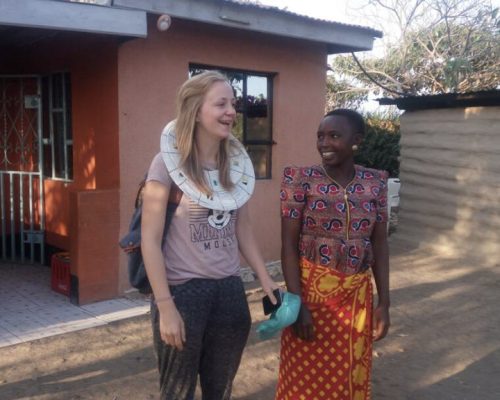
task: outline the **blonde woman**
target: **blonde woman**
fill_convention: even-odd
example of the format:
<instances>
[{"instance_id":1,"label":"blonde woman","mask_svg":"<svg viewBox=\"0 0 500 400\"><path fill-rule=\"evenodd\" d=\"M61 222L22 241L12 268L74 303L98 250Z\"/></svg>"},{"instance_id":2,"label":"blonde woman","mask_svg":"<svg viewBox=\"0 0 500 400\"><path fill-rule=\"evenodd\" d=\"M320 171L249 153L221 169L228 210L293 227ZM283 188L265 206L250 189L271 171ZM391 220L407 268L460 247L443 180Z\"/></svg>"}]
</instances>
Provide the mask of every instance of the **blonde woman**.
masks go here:
<instances>
[{"instance_id":1,"label":"blonde woman","mask_svg":"<svg viewBox=\"0 0 500 400\"><path fill-rule=\"evenodd\" d=\"M208 71L191 78L182 85L177 96L177 118L165 127L161 140L161 152L152 160L143 197L141 248L148 276L153 290L152 317L154 341L160 375L161 398L171 400L193 400L198 376L204 400L230 399L232 385L249 332L251 321L243 285L239 276L239 251L260 279L263 290L275 301L272 291L278 287L269 276L252 232L247 202L253 192L254 176L252 164L241 144L232 136L231 131L236 116L233 89L221 73ZM164 223L169 200L173 191L181 193L168 233L163 241Z\"/></svg>"}]
</instances>

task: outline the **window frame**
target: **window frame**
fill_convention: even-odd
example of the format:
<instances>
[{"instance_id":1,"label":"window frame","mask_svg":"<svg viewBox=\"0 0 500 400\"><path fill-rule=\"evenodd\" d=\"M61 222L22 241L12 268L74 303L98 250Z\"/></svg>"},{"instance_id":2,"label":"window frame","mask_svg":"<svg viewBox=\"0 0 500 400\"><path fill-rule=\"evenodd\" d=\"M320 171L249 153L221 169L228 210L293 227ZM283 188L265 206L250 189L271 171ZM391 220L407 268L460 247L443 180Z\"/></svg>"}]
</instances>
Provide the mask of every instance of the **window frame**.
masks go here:
<instances>
[{"instance_id":1,"label":"window frame","mask_svg":"<svg viewBox=\"0 0 500 400\"><path fill-rule=\"evenodd\" d=\"M71 77L69 72L62 71L44 76L43 79L46 83L42 86L46 89L46 93L41 95L46 99L46 104L44 109L47 120L44 124L44 130L47 129L47 134L43 134L42 145L45 151L46 145L49 149L50 155L50 165L47 169L44 161L43 175L45 179L66 182L73 182L74 178L73 163L73 153L72 116L71 91ZM55 121L55 115L61 115L63 126L62 139L62 154L56 154ZM60 77L61 89L61 107L54 106L54 90L56 77ZM57 176L56 165L56 156L62 157L62 176Z\"/></svg>"},{"instance_id":2,"label":"window frame","mask_svg":"<svg viewBox=\"0 0 500 400\"><path fill-rule=\"evenodd\" d=\"M278 73L274 72L267 72L227 67L205 64L193 63L189 63L188 70L188 75L191 76L191 69L214 70L218 71L223 74L228 73L235 73L244 75L242 92L243 96L243 109L241 113L243 118L243 144L246 149L250 146L268 146L269 151L268 164L266 167L266 176L256 177L257 180L268 180L272 179L272 153L273 147L276 143L273 139L273 126L274 104L274 79ZM247 96L247 80L249 76L261 77L267 79L267 97L269 125L269 139L249 139L247 129L247 104L246 100Z\"/></svg>"}]
</instances>

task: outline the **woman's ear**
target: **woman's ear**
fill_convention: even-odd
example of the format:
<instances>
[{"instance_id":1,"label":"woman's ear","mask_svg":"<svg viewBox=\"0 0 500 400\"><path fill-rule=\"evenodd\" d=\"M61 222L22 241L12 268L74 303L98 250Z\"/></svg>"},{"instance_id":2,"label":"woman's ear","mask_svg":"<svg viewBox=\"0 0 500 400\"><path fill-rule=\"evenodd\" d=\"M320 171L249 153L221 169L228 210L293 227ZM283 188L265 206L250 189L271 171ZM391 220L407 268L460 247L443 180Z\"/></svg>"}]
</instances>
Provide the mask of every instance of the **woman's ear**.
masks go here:
<instances>
[{"instance_id":1,"label":"woman's ear","mask_svg":"<svg viewBox=\"0 0 500 400\"><path fill-rule=\"evenodd\" d=\"M354 144L358 145L358 146L362 143L363 139L363 135L362 135L358 133L357 132L354 136Z\"/></svg>"}]
</instances>

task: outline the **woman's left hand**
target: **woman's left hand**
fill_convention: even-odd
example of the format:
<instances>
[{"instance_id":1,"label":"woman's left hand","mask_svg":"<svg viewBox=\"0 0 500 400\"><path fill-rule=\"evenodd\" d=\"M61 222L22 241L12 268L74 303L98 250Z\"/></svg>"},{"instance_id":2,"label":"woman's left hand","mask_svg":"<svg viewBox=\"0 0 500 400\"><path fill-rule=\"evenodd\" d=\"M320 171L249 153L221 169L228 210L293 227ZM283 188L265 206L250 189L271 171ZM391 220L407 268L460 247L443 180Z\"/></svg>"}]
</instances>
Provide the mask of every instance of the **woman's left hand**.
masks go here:
<instances>
[{"instance_id":1,"label":"woman's left hand","mask_svg":"<svg viewBox=\"0 0 500 400\"><path fill-rule=\"evenodd\" d=\"M373 315L373 328L374 326L373 335L373 340L376 341L383 339L386 336L390 326L389 307L380 305L375 308Z\"/></svg>"}]
</instances>

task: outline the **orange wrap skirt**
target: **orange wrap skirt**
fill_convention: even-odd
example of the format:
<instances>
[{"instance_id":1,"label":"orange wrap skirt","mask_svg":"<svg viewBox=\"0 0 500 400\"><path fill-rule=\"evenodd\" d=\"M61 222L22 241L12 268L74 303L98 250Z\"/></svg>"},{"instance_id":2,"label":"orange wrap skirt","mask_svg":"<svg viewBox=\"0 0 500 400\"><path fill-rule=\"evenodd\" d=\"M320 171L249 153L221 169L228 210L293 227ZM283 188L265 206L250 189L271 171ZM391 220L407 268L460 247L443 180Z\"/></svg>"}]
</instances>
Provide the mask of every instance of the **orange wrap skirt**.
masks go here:
<instances>
[{"instance_id":1,"label":"orange wrap skirt","mask_svg":"<svg viewBox=\"0 0 500 400\"><path fill-rule=\"evenodd\" d=\"M285 329L282 334L281 341L280 366L276 400L370 400L370 381L372 354L372 293L371 276L369 272L351 275L346 275L338 271L301 259L300 264L301 272L302 300L312 313L315 339L311 342L303 341L295 336L291 327Z\"/></svg>"}]
</instances>

